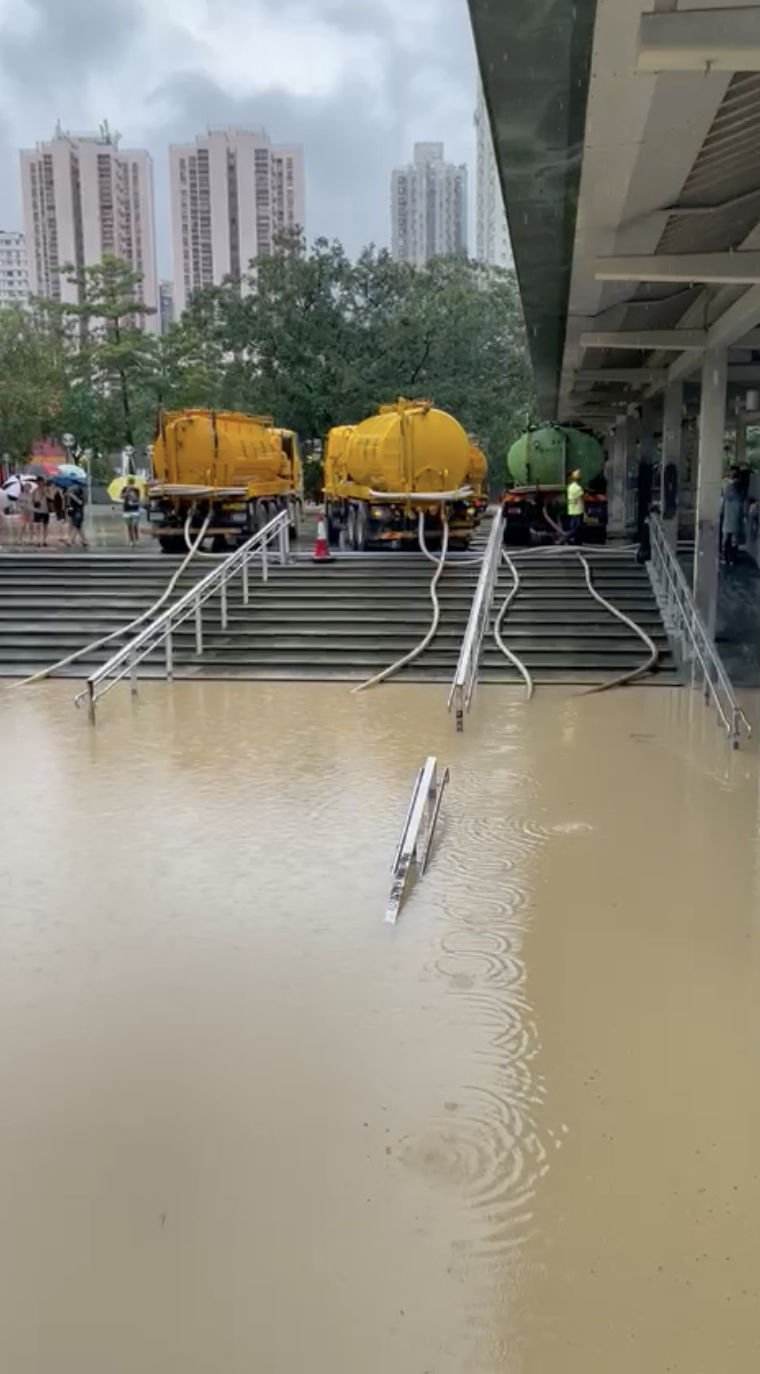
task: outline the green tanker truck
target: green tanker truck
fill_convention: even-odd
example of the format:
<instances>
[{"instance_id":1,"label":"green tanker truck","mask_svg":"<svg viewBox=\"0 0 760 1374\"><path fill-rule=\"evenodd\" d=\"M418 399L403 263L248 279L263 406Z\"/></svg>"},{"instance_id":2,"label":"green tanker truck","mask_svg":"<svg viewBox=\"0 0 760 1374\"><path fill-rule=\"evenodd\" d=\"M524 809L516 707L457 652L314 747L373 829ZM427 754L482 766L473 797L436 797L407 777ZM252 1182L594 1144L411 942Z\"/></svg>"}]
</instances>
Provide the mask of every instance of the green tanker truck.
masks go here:
<instances>
[{"instance_id":1,"label":"green tanker truck","mask_svg":"<svg viewBox=\"0 0 760 1374\"><path fill-rule=\"evenodd\" d=\"M572 471L579 470L586 497L583 539L585 543L605 543L607 532L608 508L604 475L604 451L594 435L562 425L546 425L524 433L510 449L507 459L508 470L514 485L504 496L504 543L514 546L526 546L536 538L555 538L565 523L567 482Z\"/></svg>"}]
</instances>

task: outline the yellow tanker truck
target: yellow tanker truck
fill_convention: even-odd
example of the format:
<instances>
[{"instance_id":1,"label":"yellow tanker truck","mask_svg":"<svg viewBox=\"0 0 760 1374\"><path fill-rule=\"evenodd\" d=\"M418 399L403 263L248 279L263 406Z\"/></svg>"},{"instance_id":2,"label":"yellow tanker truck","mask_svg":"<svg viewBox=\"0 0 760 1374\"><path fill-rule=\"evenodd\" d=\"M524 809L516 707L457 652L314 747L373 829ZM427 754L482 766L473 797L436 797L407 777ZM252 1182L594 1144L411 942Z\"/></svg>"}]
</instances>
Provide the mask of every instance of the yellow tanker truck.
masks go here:
<instances>
[{"instance_id":1,"label":"yellow tanker truck","mask_svg":"<svg viewBox=\"0 0 760 1374\"><path fill-rule=\"evenodd\" d=\"M211 511L207 535L219 551L248 539L283 509L290 513L291 528L297 535L303 512L303 474L297 436L292 431L276 428L271 419L232 412L189 410L161 413L152 456L152 479L148 487L148 526L166 552L185 552L184 528L189 515L192 528L197 530Z\"/></svg>"},{"instance_id":2,"label":"yellow tanker truck","mask_svg":"<svg viewBox=\"0 0 760 1374\"><path fill-rule=\"evenodd\" d=\"M450 415L434 408L430 401L401 399L355 426L339 426L328 434L324 462L325 515L329 542L356 550L382 545L397 549L417 542L419 515L424 514L426 536L433 542L440 542L443 517L449 520L449 547L466 547L479 518L471 472L473 461L470 442L464 428Z\"/></svg>"}]
</instances>

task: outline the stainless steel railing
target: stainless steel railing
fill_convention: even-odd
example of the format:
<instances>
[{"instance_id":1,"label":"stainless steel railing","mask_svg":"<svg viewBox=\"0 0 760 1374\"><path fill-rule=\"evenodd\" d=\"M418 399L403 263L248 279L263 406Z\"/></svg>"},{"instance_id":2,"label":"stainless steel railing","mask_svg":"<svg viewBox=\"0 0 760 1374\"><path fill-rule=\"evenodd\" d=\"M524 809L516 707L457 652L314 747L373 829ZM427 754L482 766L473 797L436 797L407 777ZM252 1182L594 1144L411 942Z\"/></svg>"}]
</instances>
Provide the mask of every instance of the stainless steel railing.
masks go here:
<instances>
[{"instance_id":1,"label":"stainless steel railing","mask_svg":"<svg viewBox=\"0 0 760 1374\"><path fill-rule=\"evenodd\" d=\"M412 870L416 866L420 875L424 875L428 862L445 786L449 781L449 770L447 766L438 777L436 756L430 756L418 772L399 842L397 846L391 870L392 884L385 916L386 923L395 924Z\"/></svg>"},{"instance_id":2,"label":"stainless steel railing","mask_svg":"<svg viewBox=\"0 0 760 1374\"><path fill-rule=\"evenodd\" d=\"M137 694L138 667L141 662L161 647L165 648L164 675L167 680L172 680L174 670L173 637L177 627L193 617L195 623L195 646L198 657L203 653L203 606L218 593L220 598L222 627L226 629L228 620L227 586L236 576L242 576L243 604L249 605L249 567L255 560L260 562L263 581L267 581L270 549L281 564L286 564L289 554L289 513L283 510L261 530L222 561L218 562L206 576L129 640L88 678L85 689L75 697L77 705L86 697L91 722L95 724L98 702L118 683L129 677L133 697Z\"/></svg>"},{"instance_id":3,"label":"stainless steel railing","mask_svg":"<svg viewBox=\"0 0 760 1374\"><path fill-rule=\"evenodd\" d=\"M649 575L668 634L677 641L683 665L691 665L693 685L701 687L707 704L711 701L733 748L739 748L743 731L749 738L752 732L751 726L737 699L733 686L715 645L702 620L675 550L667 538L661 518L654 512L649 516L651 555L648 565Z\"/></svg>"},{"instance_id":4,"label":"stainless steel railing","mask_svg":"<svg viewBox=\"0 0 760 1374\"><path fill-rule=\"evenodd\" d=\"M457 732L463 731L465 714L469 710L477 681L483 639L487 628L502 556L504 518L501 506L493 521L467 626L456 672L448 700L448 710L455 709Z\"/></svg>"}]
</instances>

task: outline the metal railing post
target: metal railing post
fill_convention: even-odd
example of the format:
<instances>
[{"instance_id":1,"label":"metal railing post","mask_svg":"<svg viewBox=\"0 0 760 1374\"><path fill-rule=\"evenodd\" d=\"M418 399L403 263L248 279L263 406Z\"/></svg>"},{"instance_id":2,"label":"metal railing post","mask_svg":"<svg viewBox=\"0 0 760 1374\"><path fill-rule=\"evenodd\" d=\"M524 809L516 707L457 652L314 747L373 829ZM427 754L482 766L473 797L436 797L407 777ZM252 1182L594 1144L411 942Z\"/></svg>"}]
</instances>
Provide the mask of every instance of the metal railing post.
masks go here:
<instances>
[{"instance_id":1,"label":"metal railing post","mask_svg":"<svg viewBox=\"0 0 760 1374\"><path fill-rule=\"evenodd\" d=\"M289 541L290 537L289 524L283 524L280 529L279 534L279 559L282 566L287 564L289 557Z\"/></svg>"},{"instance_id":2,"label":"metal railing post","mask_svg":"<svg viewBox=\"0 0 760 1374\"><path fill-rule=\"evenodd\" d=\"M168 623L166 639L166 656L165 660L166 676L169 681L173 680L173 628L171 620Z\"/></svg>"},{"instance_id":3,"label":"metal railing post","mask_svg":"<svg viewBox=\"0 0 760 1374\"><path fill-rule=\"evenodd\" d=\"M265 540L262 546L262 580L264 583L268 583L268 550L267 541Z\"/></svg>"},{"instance_id":4,"label":"metal railing post","mask_svg":"<svg viewBox=\"0 0 760 1374\"><path fill-rule=\"evenodd\" d=\"M90 680L87 685L88 691L88 715L91 725L95 727L96 721L96 707L97 703L95 683Z\"/></svg>"},{"instance_id":5,"label":"metal railing post","mask_svg":"<svg viewBox=\"0 0 760 1374\"><path fill-rule=\"evenodd\" d=\"M247 556L243 564L242 576L243 596L243 605L247 607L249 604L249 566Z\"/></svg>"},{"instance_id":6,"label":"metal railing post","mask_svg":"<svg viewBox=\"0 0 760 1374\"><path fill-rule=\"evenodd\" d=\"M221 610L221 624L223 629L227 629L228 621L227 592L226 581L222 581L220 594Z\"/></svg>"},{"instance_id":7,"label":"metal railing post","mask_svg":"<svg viewBox=\"0 0 760 1374\"><path fill-rule=\"evenodd\" d=\"M137 662L135 652L129 654L129 672L131 697L136 698L138 694L137 677Z\"/></svg>"},{"instance_id":8,"label":"metal railing post","mask_svg":"<svg viewBox=\"0 0 760 1374\"><path fill-rule=\"evenodd\" d=\"M196 655L201 656L203 652L203 632L202 605L199 599L196 605L195 616Z\"/></svg>"}]
</instances>

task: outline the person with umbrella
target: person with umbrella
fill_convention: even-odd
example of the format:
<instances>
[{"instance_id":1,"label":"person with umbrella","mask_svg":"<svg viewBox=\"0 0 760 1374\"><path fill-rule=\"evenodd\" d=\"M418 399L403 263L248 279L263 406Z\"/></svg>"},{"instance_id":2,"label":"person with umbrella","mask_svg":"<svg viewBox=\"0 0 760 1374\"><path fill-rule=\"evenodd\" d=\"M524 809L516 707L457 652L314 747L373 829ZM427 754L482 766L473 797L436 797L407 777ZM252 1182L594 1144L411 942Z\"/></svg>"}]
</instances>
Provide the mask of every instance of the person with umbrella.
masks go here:
<instances>
[{"instance_id":1,"label":"person with umbrella","mask_svg":"<svg viewBox=\"0 0 760 1374\"><path fill-rule=\"evenodd\" d=\"M123 515L127 531L128 543L133 547L139 542L140 498L140 491L135 476L129 475L126 480L121 497Z\"/></svg>"}]
</instances>

